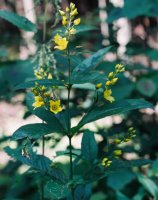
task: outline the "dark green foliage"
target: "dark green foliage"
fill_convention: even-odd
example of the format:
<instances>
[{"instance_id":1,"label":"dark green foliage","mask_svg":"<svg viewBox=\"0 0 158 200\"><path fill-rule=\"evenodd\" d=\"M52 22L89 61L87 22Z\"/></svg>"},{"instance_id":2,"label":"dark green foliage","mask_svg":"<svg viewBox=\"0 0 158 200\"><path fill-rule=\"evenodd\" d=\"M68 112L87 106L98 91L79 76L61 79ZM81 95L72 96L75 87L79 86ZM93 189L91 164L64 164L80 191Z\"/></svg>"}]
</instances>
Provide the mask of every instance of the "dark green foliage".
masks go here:
<instances>
[{"instance_id":1,"label":"dark green foliage","mask_svg":"<svg viewBox=\"0 0 158 200\"><path fill-rule=\"evenodd\" d=\"M26 18L22 16L16 14L12 12L5 10L0 10L0 17L10 22L19 28L26 31L36 32L37 30L36 25L31 22Z\"/></svg>"},{"instance_id":2,"label":"dark green foliage","mask_svg":"<svg viewBox=\"0 0 158 200\"><path fill-rule=\"evenodd\" d=\"M82 137L81 150L83 159L87 160L92 162L95 161L96 158L97 160L98 148L94 135L94 133L89 131L85 131L87 132L84 132L83 139Z\"/></svg>"}]
</instances>

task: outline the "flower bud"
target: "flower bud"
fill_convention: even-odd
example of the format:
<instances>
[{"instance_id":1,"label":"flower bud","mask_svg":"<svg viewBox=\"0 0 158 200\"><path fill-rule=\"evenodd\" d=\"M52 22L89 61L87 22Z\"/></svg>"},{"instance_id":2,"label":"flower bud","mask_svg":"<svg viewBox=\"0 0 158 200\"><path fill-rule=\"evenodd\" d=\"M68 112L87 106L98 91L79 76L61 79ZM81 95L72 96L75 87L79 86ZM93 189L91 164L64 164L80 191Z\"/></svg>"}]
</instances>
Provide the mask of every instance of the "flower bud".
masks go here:
<instances>
[{"instance_id":1,"label":"flower bud","mask_svg":"<svg viewBox=\"0 0 158 200\"><path fill-rule=\"evenodd\" d=\"M81 19L79 18L75 20L74 21L74 25L79 25L81 21Z\"/></svg>"},{"instance_id":2,"label":"flower bud","mask_svg":"<svg viewBox=\"0 0 158 200\"><path fill-rule=\"evenodd\" d=\"M72 10L75 9L75 4L71 2L70 5L70 7Z\"/></svg>"},{"instance_id":3,"label":"flower bud","mask_svg":"<svg viewBox=\"0 0 158 200\"><path fill-rule=\"evenodd\" d=\"M118 78L113 78L111 81L112 84L114 85L118 80Z\"/></svg>"},{"instance_id":4,"label":"flower bud","mask_svg":"<svg viewBox=\"0 0 158 200\"><path fill-rule=\"evenodd\" d=\"M108 76L108 78L113 78L114 74L114 72L110 72Z\"/></svg>"},{"instance_id":5,"label":"flower bud","mask_svg":"<svg viewBox=\"0 0 158 200\"><path fill-rule=\"evenodd\" d=\"M106 86L110 86L111 85L111 81L108 80L106 83Z\"/></svg>"},{"instance_id":6,"label":"flower bud","mask_svg":"<svg viewBox=\"0 0 158 200\"><path fill-rule=\"evenodd\" d=\"M66 7L66 12L69 12L70 11L69 7Z\"/></svg>"},{"instance_id":7,"label":"flower bud","mask_svg":"<svg viewBox=\"0 0 158 200\"><path fill-rule=\"evenodd\" d=\"M101 88L102 84L103 83L99 83L95 85L96 90L97 89Z\"/></svg>"},{"instance_id":8,"label":"flower bud","mask_svg":"<svg viewBox=\"0 0 158 200\"><path fill-rule=\"evenodd\" d=\"M59 10L60 15L63 16L65 15L65 12L61 10Z\"/></svg>"}]
</instances>

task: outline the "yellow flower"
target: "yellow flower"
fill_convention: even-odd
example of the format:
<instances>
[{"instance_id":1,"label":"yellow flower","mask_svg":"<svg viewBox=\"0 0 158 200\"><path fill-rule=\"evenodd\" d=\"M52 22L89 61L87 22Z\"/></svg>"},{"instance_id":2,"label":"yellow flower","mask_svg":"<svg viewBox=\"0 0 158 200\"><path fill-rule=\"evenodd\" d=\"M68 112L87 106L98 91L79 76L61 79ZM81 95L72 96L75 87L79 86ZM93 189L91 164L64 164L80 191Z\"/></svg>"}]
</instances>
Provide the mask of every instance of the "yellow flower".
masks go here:
<instances>
[{"instance_id":1,"label":"yellow flower","mask_svg":"<svg viewBox=\"0 0 158 200\"><path fill-rule=\"evenodd\" d=\"M57 101L50 100L50 111L56 114L61 111L62 111L62 108L60 104L60 100L55 100Z\"/></svg>"},{"instance_id":2,"label":"yellow flower","mask_svg":"<svg viewBox=\"0 0 158 200\"><path fill-rule=\"evenodd\" d=\"M112 85L112 82L108 80L107 82L106 80L106 86L108 86Z\"/></svg>"},{"instance_id":3,"label":"yellow flower","mask_svg":"<svg viewBox=\"0 0 158 200\"><path fill-rule=\"evenodd\" d=\"M114 72L110 72L108 76L108 78L113 78L114 74Z\"/></svg>"},{"instance_id":4,"label":"yellow flower","mask_svg":"<svg viewBox=\"0 0 158 200\"><path fill-rule=\"evenodd\" d=\"M53 78L51 73L49 73L47 78L50 79L52 79Z\"/></svg>"},{"instance_id":5,"label":"yellow flower","mask_svg":"<svg viewBox=\"0 0 158 200\"><path fill-rule=\"evenodd\" d=\"M70 14L70 16L74 16L78 14L77 8L75 8Z\"/></svg>"},{"instance_id":6,"label":"yellow flower","mask_svg":"<svg viewBox=\"0 0 158 200\"><path fill-rule=\"evenodd\" d=\"M67 41L66 37L63 37L63 38L58 34L57 33L54 37L54 41L56 45L57 43L57 46L53 47L56 49L63 50L67 48L68 41Z\"/></svg>"},{"instance_id":7,"label":"yellow flower","mask_svg":"<svg viewBox=\"0 0 158 200\"><path fill-rule=\"evenodd\" d=\"M112 92L111 89L106 89L104 92L104 98L111 103L116 100L113 98L115 97L111 96Z\"/></svg>"},{"instance_id":8,"label":"yellow flower","mask_svg":"<svg viewBox=\"0 0 158 200\"><path fill-rule=\"evenodd\" d=\"M39 96L35 96L35 102L31 105L35 108L36 108L40 107L44 105L44 103L43 99Z\"/></svg>"},{"instance_id":9,"label":"yellow flower","mask_svg":"<svg viewBox=\"0 0 158 200\"><path fill-rule=\"evenodd\" d=\"M61 10L59 10L60 15L63 16L65 15L65 12Z\"/></svg>"},{"instance_id":10,"label":"yellow flower","mask_svg":"<svg viewBox=\"0 0 158 200\"><path fill-rule=\"evenodd\" d=\"M97 84L96 84L95 88L96 86L96 90L97 89L101 88L102 84L103 83L99 83Z\"/></svg>"},{"instance_id":11,"label":"yellow flower","mask_svg":"<svg viewBox=\"0 0 158 200\"><path fill-rule=\"evenodd\" d=\"M65 26L67 25L67 20L66 16L63 16L62 21L62 25Z\"/></svg>"},{"instance_id":12,"label":"yellow flower","mask_svg":"<svg viewBox=\"0 0 158 200\"><path fill-rule=\"evenodd\" d=\"M118 78L113 78L111 81L112 85L114 85L118 80Z\"/></svg>"},{"instance_id":13,"label":"yellow flower","mask_svg":"<svg viewBox=\"0 0 158 200\"><path fill-rule=\"evenodd\" d=\"M113 155L117 157L122 155L122 150L114 150L113 154L115 154Z\"/></svg>"},{"instance_id":14,"label":"yellow flower","mask_svg":"<svg viewBox=\"0 0 158 200\"><path fill-rule=\"evenodd\" d=\"M79 25L81 21L81 19L79 18L75 20L74 21L74 25Z\"/></svg>"},{"instance_id":15,"label":"yellow flower","mask_svg":"<svg viewBox=\"0 0 158 200\"><path fill-rule=\"evenodd\" d=\"M70 8L73 10L75 8L75 4L71 2L70 4Z\"/></svg>"},{"instance_id":16,"label":"yellow flower","mask_svg":"<svg viewBox=\"0 0 158 200\"><path fill-rule=\"evenodd\" d=\"M70 11L69 7L66 7L66 12L69 12Z\"/></svg>"}]
</instances>

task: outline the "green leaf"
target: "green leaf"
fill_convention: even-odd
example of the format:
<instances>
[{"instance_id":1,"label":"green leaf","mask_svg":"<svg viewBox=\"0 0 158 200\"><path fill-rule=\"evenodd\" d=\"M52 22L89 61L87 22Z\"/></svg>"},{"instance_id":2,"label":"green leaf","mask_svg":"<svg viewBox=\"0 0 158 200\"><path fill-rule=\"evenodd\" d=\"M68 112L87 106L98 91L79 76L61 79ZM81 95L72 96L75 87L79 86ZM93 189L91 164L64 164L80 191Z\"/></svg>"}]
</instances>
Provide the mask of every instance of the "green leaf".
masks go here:
<instances>
[{"instance_id":1,"label":"green leaf","mask_svg":"<svg viewBox=\"0 0 158 200\"><path fill-rule=\"evenodd\" d=\"M62 115L62 113L56 114L56 115L51 112L48 110L47 110L43 107L42 107L35 109L32 107L33 101L33 94L29 93L28 94L26 98L26 100L28 107L28 108L30 112L38 117L47 123L48 125L56 130L61 133L65 133L67 132L66 127L64 122L64 126L62 123L64 117L65 118L64 112Z\"/></svg>"},{"instance_id":2,"label":"green leaf","mask_svg":"<svg viewBox=\"0 0 158 200\"><path fill-rule=\"evenodd\" d=\"M127 17L128 19L132 19L139 16L144 15L145 15L150 12L150 11L156 4L155 5L152 1L148 0L139 1L141 0L136 0L128 1L130 0L125 0L124 5L124 7L122 8L118 8L112 9L112 10L109 14L108 18L108 22L111 23L114 21L120 19L118 18ZM134 13L133 11L134 9Z\"/></svg>"},{"instance_id":3,"label":"green leaf","mask_svg":"<svg viewBox=\"0 0 158 200\"><path fill-rule=\"evenodd\" d=\"M117 102L115 102L111 104L108 103L97 107L94 106L82 119L79 123L76 128L78 129L85 125L86 124L97 120L105 117L113 115L127 112L132 110L146 108L153 108L152 104L144 100L140 99L130 99L126 100L121 100Z\"/></svg>"},{"instance_id":4,"label":"green leaf","mask_svg":"<svg viewBox=\"0 0 158 200\"><path fill-rule=\"evenodd\" d=\"M155 84L151 79L147 78L144 78L140 79L137 83L137 88L140 93L148 97L152 97L155 93L157 89L157 88Z\"/></svg>"},{"instance_id":5,"label":"green leaf","mask_svg":"<svg viewBox=\"0 0 158 200\"><path fill-rule=\"evenodd\" d=\"M29 166L38 171L44 175L50 176L53 180L59 181L60 183L64 183L64 185L67 181L67 179L65 175L62 170L56 167L51 166L52 162L50 159L42 155L37 155L33 153L29 154L29 157L23 156L22 153L22 147L20 147L16 149L12 149L9 147L5 147L4 149L7 154L13 158L17 160L18 160L24 164ZM31 148L30 146L29 148Z\"/></svg>"},{"instance_id":6,"label":"green leaf","mask_svg":"<svg viewBox=\"0 0 158 200\"><path fill-rule=\"evenodd\" d=\"M138 176L138 180L148 192L152 195L154 196L152 197L158 198L158 187L156 183L147 177L140 174L136 175Z\"/></svg>"},{"instance_id":7,"label":"green leaf","mask_svg":"<svg viewBox=\"0 0 158 200\"><path fill-rule=\"evenodd\" d=\"M89 199L92 200L103 200L107 199L107 195L106 197L105 193L101 192L96 192L98 193L93 194L91 198Z\"/></svg>"},{"instance_id":8,"label":"green leaf","mask_svg":"<svg viewBox=\"0 0 158 200\"><path fill-rule=\"evenodd\" d=\"M107 178L107 185L113 189L116 190L120 190L122 189L134 179L135 177L134 173L130 172L132 171L128 169L125 169L116 173L110 174Z\"/></svg>"},{"instance_id":9,"label":"green leaf","mask_svg":"<svg viewBox=\"0 0 158 200\"><path fill-rule=\"evenodd\" d=\"M86 73L93 69L97 65L101 62L106 53L112 48L112 46L108 46L110 47L107 47L103 49L101 49L94 54L83 61L82 63L75 67L73 71L72 72L72 77L74 80L76 76L76 78L81 74Z\"/></svg>"},{"instance_id":10,"label":"green leaf","mask_svg":"<svg viewBox=\"0 0 158 200\"><path fill-rule=\"evenodd\" d=\"M35 83L37 82L39 84L47 87L48 86L52 87L53 86L64 86L64 82L63 82L59 80L54 79L50 80L39 80L35 79L35 80L28 81L20 84L18 85L14 88L15 90L22 89L30 88L35 87Z\"/></svg>"},{"instance_id":11,"label":"green leaf","mask_svg":"<svg viewBox=\"0 0 158 200\"><path fill-rule=\"evenodd\" d=\"M112 160L112 164L108 168L104 169L105 168L100 165L94 166L94 165L88 168L90 169L85 171L87 172L83 175L84 179L88 181L88 182L92 182L97 181L104 178L105 177L113 173L119 172L125 169L135 167L140 167L144 165L150 164L151 162L152 161L143 159L133 160L128 160L114 159L116 160Z\"/></svg>"},{"instance_id":12,"label":"green leaf","mask_svg":"<svg viewBox=\"0 0 158 200\"><path fill-rule=\"evenodd\" d=\"M145 191L145 190L142 186L137 193L138 194L134 195L135 196L131 199L134 200L143 200L144 197L146 192Z\"/></svg>"},{"instance_id":13,"label":"green leaf","mask_svg":"<svg viewBox=\"0 0 158 200\"><path fill-rule=\"evenodd\" d=\"M54 129L51 125L51 127L46 124L42 123L39 123L35 124L31 124L25 125L21 127L14 132L12 138L14 139L12 140L17 140L22 139L27 137L31 139L38 139L47 134L53 133L54 132L58 132L58 131L60 132L60 130L59 130L58 129L54 124Z\"/></svg>"},{"instance_id":14,"label":"green leaf","mask_svg":"<svg viewBox=\"0 0 158 200\"><path fill-rule=\"evenodd\" d=\"M101 82L104 81L104 83L106 79L106 75L102 74L100 74L97 72L90 72L88 73L80 73L76 76L78 77L74 77L72 76L71 80L71 84L79 84L90 83L94 83L94 85L97 81Z\"/></svg>"},{"instance_id":15,"label":"green leaf","mask_svg":"<svg viewBox=\"0 0 158 200\"><path fill-rule=\"evenodd\" d=\"M60 199L66 197L69 192L68 187L66 184L64 184L57 182L50 180L52 181L48 181L46 184L46 185L44 189L45 189L45 193L47 198Z\"/></svg>"},{"instance_id":16,"label":"green leaf","mask_svg":"<svg viewBox=\"0 0 158 200\"><path fill-rule=\"evenodd\" d=\"M91 195L91 185L89 184L83 185L85 184L80 184L82 185L78 185L75 190L74 195L74 200L89 200Z\"/></svg>"},{"instance_id":17,"label":"green leaf","mask_svg":"<svg viewBox=\"0 0 158 200\"><path fill-rule=\"evenodd\" d=\"M116 192L117 200L129 200L129 198L122 193L118 191Z\"/></svg>"},{"instance_id":18,"label":"green leaf","mask_svg":"<svg viewBox=\"0 0 158 200\"><path fill-rule=\"evenodd\" d=\"M27 31L36 32L37 30L37 28L35 24L34 24L26 18L22 16L16 14L7 10L0 10L0 17L8 21L16 26L21 29Z\"/></svg>"},{"instance_id":19,"label":"green leaf","mask_svg":"<svg viewBox=\"0 0 158 200\"><path fill-rule=\"evenodd\" d=\"M82 139L81 148L82 155L85 160L93 161L97 158L98 152L98 148L94 135L95 134L89 131L85 131L87 132L84 132Z\"/></svg>"}]
</instances>

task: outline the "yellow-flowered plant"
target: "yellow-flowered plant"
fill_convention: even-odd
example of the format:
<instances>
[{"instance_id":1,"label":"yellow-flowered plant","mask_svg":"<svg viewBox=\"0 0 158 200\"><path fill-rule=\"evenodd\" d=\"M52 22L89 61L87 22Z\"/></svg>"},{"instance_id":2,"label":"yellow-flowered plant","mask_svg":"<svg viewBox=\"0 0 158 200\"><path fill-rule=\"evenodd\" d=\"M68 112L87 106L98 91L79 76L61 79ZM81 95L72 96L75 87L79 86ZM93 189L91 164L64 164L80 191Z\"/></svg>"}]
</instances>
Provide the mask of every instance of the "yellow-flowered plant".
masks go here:
<instances>
[{"instance_id":1,"label":"yellow-flowered plant","mask_svg":"<svg viewBox=\"0 0 158 200\"><path fill-rule=\"evenodd\" d=\"M49 110L55 114L57 114L57 113L62 111L62 107L61 107L59 98L55 96L51 96L51 91L50 91L44 86L42 86L37 83L36 84L34 88L32 88L32 91L35 96L35 102L31 105L35 108L38 108L44 106L45 106L46 109Z\"/></svg>"},{"instance_id":2,"label":"yellow-flowered plant","mask_svg":"<svg viewBox=\"0 0 158 200\"><path fill-rule=\"evenodd\" d=\"M78 14L77 8L76 8L74 3L70 3L70 6L68 7L66 7L65 11L59 10L59 12L61 16L62 20L62 24L65 28L65 32L63 37L58 33L55 35L53 39L55 43L56 44L54 48L60 50L64 50L66 49L70 39L70 36L75 34L76 32L75 26L79 25L81 21L81 19L79 18L75 19Z\"/></svg>"},{"instance_id":3,"label":"yellow-flowered plant","mask_svg":"<svg viewBox=\"0 0 158 200\"><path fill-rule=\"evenodd\" d=\"M125 71L125 69L123 65L122 64L118 64L115 66L115 70L114 71L109 73L108 76L108 78L105 84L105 89L103 94L105 99L111 103L115 101L115 99L112 95L112 89L111 91L110 87L116 84L118 80L118 76L120 73Z\"/></svg>"},{"instance_id":4,"label":"yellow-flowered plant","mask_svg":"<svg viewBox=\"0 0 158 200\"><path fill-rule=\"evenodd\" d=\"M96 65L98 64L109 48L102 49L93 55L81 62L73 57L83 52L75 52L79 48L72 49L70 48L71 38L77 31L76 26L80 25L81 19L77 17L78 13L77 9L74 3L72 3L63 11L58 9L60 13L62 28L51 40L51 42L46 43L46 21L43 25L44 29L42 45L39 48L36 65L34 72L36 79L35 81L30 81L29 83L32 87L32 92L34 95L34 101L31 106L35 109L33 113L41 118L42 122L38 124L34 124L24 127L24 133L20 134L15 133L15 138L26 139L30 142L27 150L27 145L24 146L24 151L25 159L22 158L20 153L20 160L23 160L31 166L41 171L43 176L41 182L41 199L57 197L57 199L65 198L71 199L75 199L74 195L79 195L77 191L81 184L87 188L86 184L104 177L106 168L110 173L110 169L118 168L119 163L118 159L124 156L121 144L130 141L136 136L136 132L134 128L130 127L124 136L118 136L109 141L107 133L102 130L98 130L98 133L102 135L103 141L105 137L107 145L102 149L105 154L105 158L100 158L98 155L98 144L95 137L94 132L83 128L86 124L120 112L122 107L123 111L129 110L128 105L133 109L135 104L129 100L116 104L114 107L106 104L102 97L108 102L113 103L115 99L112 93L112 88L119 80L119 74L125 71L124 65L118 63L115 67L115 70L110 72L106 81L105 80L105 75L98 74L97 72L93 71ZM51 134L47 137L50 138L53 136L53 140L56 136L61 139L63 136L68 138L69 143L67 149L69 151L60 152L60 155L65 154L69 155L69 163L65 165L66 170L62 171L63 165L59 166L55 163L55 159L47 158L45 152L45 140L46 134ZM76 109L76 102L79 103L81 101L71 101L72 94L71 92L73 88L83 88L79 86L85 83L91 83L94 90L94 92L89 93L94 95L94 100L89 109ZM83 131L83 134L80 151L74 151L72 144L72 139L75 134L79 134ZM67 70L60 71L60 67L56 68L56 57L51 57L54 51L54 55L60 54L60 59L67 60L65 63ZM40 145L42 148L42 156L36 154L32 148L33 144L30 138L34 140L38 139L41 143ZM76 126L72 127L72 117L80 115L84 110L86 112ZM63 94L63 98L67 95L65 99L66 101L64 107L59 97ZM74 167L84 169L83 173L78 173L76 169L74 177ZM61 193L54 196L54 192L57 187L62 189ZM31 134L26 134L33 127ZM69 166L69 174L67 174L67 166ZM76 60L80 62L76 66ZM20 152L19 148L15 155ZM59 92L64 89L64 93ZM43 192L48 191L46 195ZM90 85L86 84L85 88ZM102 96L98 96L100 92ZM30 162L26 162L28 158ZM63 52L56 51L54 50L59 50ZM57 88L61 90L56 91ZM123 103L125 103L125 110Z\"/></svg>"}]
</instances>

